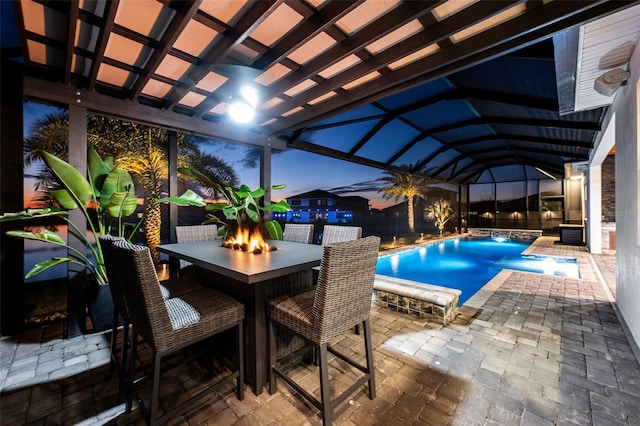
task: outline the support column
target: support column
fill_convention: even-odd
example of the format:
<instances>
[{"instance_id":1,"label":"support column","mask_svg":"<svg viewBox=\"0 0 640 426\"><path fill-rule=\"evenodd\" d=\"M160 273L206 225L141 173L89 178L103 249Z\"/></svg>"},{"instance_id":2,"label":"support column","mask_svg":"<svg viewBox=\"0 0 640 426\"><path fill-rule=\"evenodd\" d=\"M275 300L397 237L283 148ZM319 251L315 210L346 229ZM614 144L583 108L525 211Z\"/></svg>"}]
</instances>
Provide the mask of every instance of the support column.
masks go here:
<instances>
[{"instance_id":1,"label":"support column","mask_svg":"<svg viewBox=\"0 0 640 426\"><path fill-rule=\"evenodd\" d=\"M86 305L85 301L86 277L86 271L83 266L68 262L67 306L68 338L75 337L86 331ZM69 140L68 155L69 163L77 169L85 177L87 173L87 109L74 105L69 105ZM77 225L79 229L86 229L87 225L85 216L78 208L69 212L69 220ZM84 241L68 231L68 245L83 252L87 251Z\"/></svg>"},{"instance_id":2,"label":"support column","mask_svg":"<svg viewBox=\"0 0 640 426\"><path fill-rule=\"evenodd\" d=\"M177 144L177 133L174 131L168 131L168 163L169 167L168 176L168 195L171 197L178 197L178 192L177 161L178 156L177 151L178 151ZM168 220L169 230L169 238L171 243L176 243L175 229L178 224L178 206L171 203L169 206L169 216Z\"/></svg>"},{"instance_id":3,"label":"support column","mask_svg":"<svg viewBox=\"0 0 640 426\"><path fill-rule=\"evenodd\" d=\"M260 167L260 184L261 188L266 188L272 185L271 178L271 144L267 143L264 147L261 148ZM263 199L265 205L271 203L271 191L267 191ZM271 219L271 212L267 211L265 214L265 219L267 220Z\"/></svg>"},{"instance_id":4,"label":"support column","mask_svg":"<svg viewBox=\"0 0 640 426\"><path fill-rule=\"evenodd\" d=\"M602 225L601 221L602 215L601 174L601 165L589 166L587 181L587 222L586 226L587 238L587 245L591 253L598 254L602 254Z\"/></svg>"},{"instance_id":5,"label":"support column","mask_svg":"<svg viewBox=\"0 0 640 426\"><path fill-rule=\"evenodd\" d=\"M462 212L462 186L458 184L458 195L457 199L458 203L457 209L458 213L458 223L457 225L458 229L458 233L461 234L462 232L462 219L464 214Z\"/></svg>"},{"instance_id":6,"label":"support column","mask_svg":"<svg viewBox=\"0 0 640 426\"><path fill-rule=\"evenodd\" d=\"M602 253L602 179L601 166L614 146L616 137L616 123L615 114L613 114L606 126L605 130L602 137L592 151L589 166L587 178L587 203L586 207L587 217L586 231L587 239L587 246L592 253L598 254Z\"/></svg>"},{"instance_id":7,"label":"support column","mask_svg":"<svg viewBox=\"0 0 640 426\"><path fill-rule=\"evenodd\" d=\"M168 150L167 154L168 158L168 196L173 197L178 196L178 188L177 165L178 158L177 133L170 130L168 133ZM169 203L168 208L168 223L169 243L176 243L177 239L175 231L176 227L179 223L178 218L178 206L172 203ZM172 276L177 276L180 266L179 260L177 258L169 257L169 271Z\"/></svg>"},{"instance_id":8,"label":"support column","mask_svg":"<svg viewBox=\"0 0 640 426\"><path fill-rule=\"evenodd\" d=\"M23 169L23 79L15 77L22 75L21 65L10 61L3 61L0 76L0 157L2 161L0 168L0 213L15 212L24 210ZM5 231L14 230L22 230L24 223L19 221L0 223L0 335L12 335L18 333L24 325L24 240L7 236Z\"/></svg>"}]
</instances>

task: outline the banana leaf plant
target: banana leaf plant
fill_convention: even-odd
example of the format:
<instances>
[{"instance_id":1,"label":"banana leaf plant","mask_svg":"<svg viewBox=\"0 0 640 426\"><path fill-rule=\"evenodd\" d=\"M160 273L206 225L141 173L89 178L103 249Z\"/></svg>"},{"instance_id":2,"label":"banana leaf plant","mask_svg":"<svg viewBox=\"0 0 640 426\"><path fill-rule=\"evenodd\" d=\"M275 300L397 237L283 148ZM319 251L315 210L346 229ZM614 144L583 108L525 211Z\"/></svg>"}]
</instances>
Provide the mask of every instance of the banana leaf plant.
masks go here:
<instances>
[{"instance_id":1,"label":"banana leaf plant","mask_svg":"<svg viewBox=\"0 0 640 426\"><path fill-rule=\"evenodd\" d=\"M261 206L262 199L267 191L282 189L287 186L283 184L270 186L266 188L258 188L252 191L247 185L242 185L238 188L231 186L226 182L219 184L209 179L206 175L194 168L179 168L178 171L212 190L216 194L222 195L226 200L207 204L205 208L208 213L208 220L204 223L214 223L218 225L219 235L225 239L235 234L238 228L252 230L259 227L261 231L266 231L270 238L276 240L281 240L283 236L283 230L278 220L267 220L263 217L266 211L276 212L285 212L291 209L287 201L271 202ZM225 220L221 219L216 213L222 213Z\"/></svg>"},{"instance_id":2,"label":"banana leaf plant","mask_svg":"<svg viewBox=\"0 0 640 426\"><path fill-rule=\"evenodd\" d=\"M79 264L86 268L87 272L95 277L97 283L102 285L107 283L103 257L100 245L95 243L100 235L112 234L130 240L134 237L144 220L144 216L135 222L131 222L127 219L135 214L138 200L135 191L133 179L127 171L119 167L114 167L114 159L110 156L103 160L91 146L88 152L88 179L72 165L50 153L43 152L43 160L53 173L59 184L58 188L48 190L49 194L55 202L55 206L0 215L0 223L19 220L34 221L46 218L58 218L67 224L69 233L84 242L89 252L84 252L68 245L66 241L53 231L43 228L36 231L18 230L8 231L6 235L32 240L40 241L64 247L68 250L68 257L54 257L34 265L24 278L30 278L58 264L69 263ZM203 207L207 203L197 194L189 190L179 197L157 198L155 202L168 202L182 206L191 205ZM88 227L88 237L84 224L78 225L69 219L69 211L75 209L82 211Z\"/></svg>"}]
</instances>

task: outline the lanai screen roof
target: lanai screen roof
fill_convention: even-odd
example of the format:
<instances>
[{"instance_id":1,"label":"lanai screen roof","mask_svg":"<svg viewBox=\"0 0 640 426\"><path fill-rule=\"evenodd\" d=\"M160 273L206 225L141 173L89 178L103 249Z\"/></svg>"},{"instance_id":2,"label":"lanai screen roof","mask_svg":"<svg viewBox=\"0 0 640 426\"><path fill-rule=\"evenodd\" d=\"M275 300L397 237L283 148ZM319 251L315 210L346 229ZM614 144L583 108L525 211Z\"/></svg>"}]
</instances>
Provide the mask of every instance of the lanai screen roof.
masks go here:
<instances>
[{"instance_id":1,"label":"lanai screen roof","mask_svg":"<svg viewBox=\"0 0 640 426\"><path fill-rule=\"evenodd\" d=\"M365 1L279 0L275 1L213 0L198 1L142 0L56 2L25 0L12 2L20 47L12 49L3 42L2 59L24 61L25 95L33 99L81 105L93 112L236 142L271 145L274 149L297 148L387 170L410 165L413 172L438 180L459 183L495 182L545 177L538 169L557 176L564 175L564 163L586 161L600 132L606 105L576 112L560 112L556 61L559 52L568 52L566 37L551 39L563 31L636 5L631 1L480 1L470 0L424 1L372 0ZM253 83L259 92L258 114L252 123L241 126L230 121L227 111L241 79Z\"/></svg>"}]
</instances>

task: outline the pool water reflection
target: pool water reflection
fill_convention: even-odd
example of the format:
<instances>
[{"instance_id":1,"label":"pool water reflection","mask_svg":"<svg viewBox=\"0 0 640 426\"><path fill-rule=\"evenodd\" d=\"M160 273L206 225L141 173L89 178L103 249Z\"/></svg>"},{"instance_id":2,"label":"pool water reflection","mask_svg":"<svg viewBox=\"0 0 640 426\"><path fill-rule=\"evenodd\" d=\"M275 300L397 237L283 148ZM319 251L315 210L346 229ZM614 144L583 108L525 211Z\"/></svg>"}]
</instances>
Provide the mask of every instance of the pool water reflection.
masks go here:
<instances>
[{"instance_id":1,"label":"pool water reflection","mask_svg":"<svg viewBox=\"0 0 640 426\"><path fill-rule=\"evenodd\" d=\"M382 256L378 260L376 273L383 275L462 290L459 303L462 304L503 269L510 269L564 276L579 277L577 260L544 256L520 255L530 245L531 241L519 241L486 239L478 240L456 239Z\"/></svg>"}]
</instances>

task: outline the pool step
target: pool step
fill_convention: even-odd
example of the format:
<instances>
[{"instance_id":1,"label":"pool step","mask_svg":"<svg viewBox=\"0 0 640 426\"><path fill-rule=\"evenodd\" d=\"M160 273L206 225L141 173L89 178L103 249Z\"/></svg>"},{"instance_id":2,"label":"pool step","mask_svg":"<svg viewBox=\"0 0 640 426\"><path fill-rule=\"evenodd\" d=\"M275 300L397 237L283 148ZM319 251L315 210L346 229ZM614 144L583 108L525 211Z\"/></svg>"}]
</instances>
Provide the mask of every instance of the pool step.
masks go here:
<instances>
[{"instance_id":1,"label":"pool step","mask_svg":"<svg viewBox=\"0 0 640 426\"><path fill-rule=\"evenodd\" d=\"M400 312L414 315L420 318L426 318L434 322L446 325L454 319L458 311L459 297L462 291L444 287L380 275L376 275L374 284L373 297L376 305Z\"/></svg>"}]
</instances>

